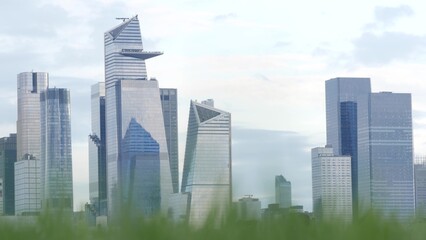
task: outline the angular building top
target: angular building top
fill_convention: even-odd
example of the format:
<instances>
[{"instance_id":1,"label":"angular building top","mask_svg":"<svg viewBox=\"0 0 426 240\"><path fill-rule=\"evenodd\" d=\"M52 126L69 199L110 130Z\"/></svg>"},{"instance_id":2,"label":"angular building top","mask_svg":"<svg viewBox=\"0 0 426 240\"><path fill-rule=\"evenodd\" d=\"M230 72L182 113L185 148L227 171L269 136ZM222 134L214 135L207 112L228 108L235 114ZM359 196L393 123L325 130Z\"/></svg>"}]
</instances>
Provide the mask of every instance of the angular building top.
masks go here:
<instances>
[{"instance_id":1,"label":"angular building top","mask_svg":"<svg viewBox=\"0 0 426 240\"><path fill-rule=\"evenodd\" d=\"M146 68L144 60L161 55L163 52L148 52L143 50L143 46L138 17L137 15L108 31L104 33L105 49L105 64L106 88L111 87L118 80L124 79L131 80L133 79L146 80L147 78Z\"/></svg>"}]
</instances>

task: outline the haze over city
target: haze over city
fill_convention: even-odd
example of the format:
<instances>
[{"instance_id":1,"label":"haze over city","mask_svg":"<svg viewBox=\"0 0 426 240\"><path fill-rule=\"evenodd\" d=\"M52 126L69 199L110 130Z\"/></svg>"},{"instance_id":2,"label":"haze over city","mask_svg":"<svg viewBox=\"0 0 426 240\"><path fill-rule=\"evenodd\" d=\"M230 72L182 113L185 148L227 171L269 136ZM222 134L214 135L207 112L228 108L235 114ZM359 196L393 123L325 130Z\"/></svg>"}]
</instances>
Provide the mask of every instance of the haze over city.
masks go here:
<instances>
[{"instance_id":1,"label":"haze over city","mask_svg":"<svg viewBox=\"0 0 426 240\"><path fill-rule=\"evenodd\" d=\"M312 211L311 169L310 148L325 145L325 108L324 81L333 77L346 76L371 78L373 91L412 92L413 110L414 153L423 155L426 132L426 98L423 93L426 89L421 78L425 73L423 53L426 45L426 31L421 24L426 21L425 4L418 1L362 1L351 3L328 1L300 1L289 4L276 1L249 2L243 1L117 1L49 0L31 1L18 0L2 3L0 11L4 23L0 27L0 60L2 64L0 106L4 113L0 121L0 135L5 136L16 131L16 74L26 71L44 71L50 73L50 86L68 87L71 93L74 190L74 210L88 201L88 135L90 131L90 85L104 80L103 33L118 23L115 17L129 17L139 14L145 51L165 51L163 55L147 62L148 76L157 78L161 87L177 87L179 95L179 124L180 168L182 168L190 99L214 98L216 106L232 113L233 125L233 198L236 199L248 193L260 198L264 206L274 201L274 176L282 174L292 182L293 202L304 206L307 211Z\"/></svg>"}]
</instances>

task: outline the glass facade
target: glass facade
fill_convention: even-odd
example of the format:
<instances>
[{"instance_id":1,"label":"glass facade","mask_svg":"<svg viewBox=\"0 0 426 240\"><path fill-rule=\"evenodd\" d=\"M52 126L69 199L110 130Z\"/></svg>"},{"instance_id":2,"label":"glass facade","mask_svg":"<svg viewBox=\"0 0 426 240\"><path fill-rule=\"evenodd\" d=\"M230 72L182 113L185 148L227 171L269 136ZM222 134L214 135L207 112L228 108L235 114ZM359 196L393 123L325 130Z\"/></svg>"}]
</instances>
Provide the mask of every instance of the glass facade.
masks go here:
<instances>
[{"instance_id":1,"label":"glass facade","mask_svg":"<svg viewBox=\"0 0 426 240\"><path fill-rule=\"evenodd\" d=\"M169 155L170 169L172 178L173 192L178 194L179 190L179 168L178 137L178 128L177 93L177 89L160 88L160 94L163 112L168 151Z\"/></svg>"},{"instance_id":2,"label":"glass facade","mask_svg":"<svg viewBox=\"0 0 426 240\"><path fill-rule=\"evenodd\" d=\"M327 143L332 146L335 155L346 155L351 156L352 186L353 205L354 214L356 217L358 206L358 148L358 137L357 139L358 131L357 113L358 107L357 102L363 98L367 98L368 94L371 93L371 86L369 78L336 78L326 81L326 116L327 138Z\"/></svg>"},{"instance_id":3,"label":"glass facade","mask_svg":"<svg viewBox=\"0 0 426 240\"><path fill-rule=\"evenodd\" d=\"M312 180L313 212L315 217L319 219L333 219L337 217L349 222L352 221L353 212L352 207L351 158L350 156L342 156L334 155L333 150L329 145L325 147L319 147L312 149Z\"/></svg>"},{"instance_id":4,"label":"glass facade","mask_svg":"<svg viewBox=\"0 0 426 240\"><path fill-rule=\"evenodd\" d=\"M107 198L106 175L106 142L105 111L105 86L104 82L100 82L92 86L91 91L91 133L89 136L89 182L90 202L94 208L94 214L98 216L107 214Z\"/></svg>"},{"instance_id":5,"label":"glass facade","mask_svg":"<svg viewBox=\"0 0 426 240\"><path fill-rule=\"evenodd\" d=\"M280 208L290 208L292 203L291 202L291 182L286 180L282 175L280 175L275 177L275 199Z\"/></svg>"},{"instance_id":6,"label":"glass facade","mask_svg":"<svg viewBox=\"0 0 426 240\"><path fill-rule=\"evenodd\" d=\"M107 176L108 210L109 217L113 217L125 208L134 209L133 214L150 214L162 211L167 212L169 195L173 192L164 121L160 96L157 80L147 80L145 60L163 54L158 52L147 52L143 50L138 17L136 16L105 33L105 68L106 112ZM135 155L122 152L130 146L140 143L152 145L155 141L158 145L158 151L157 155L149 154L135 148ZM154 155L156 155L160 170L154 173L160 175L154 177L151 172L148 178L146 170L155 168ZM132 169L134 176L123 176L127 174L128 164L136 164L136 168ZM144 199L141 203L133 200L138 193L144 195L140 200ZM159 184L160 197L153 189ZM136 183L132 187L125 184ZM145 182L137 182L143 178ZM149 134L150 141L146 140ZM140 146L143 150L146 146ZM145 195L151 193L155 195Z\"/></svg>"},{"instance_id":7,"label":"glass facade","mask_svg":"<svg viewBox=\"0 0 426 240\"><path fill-rule=\"evenodd\" d=\"M70 97L68 89L50 88L40 94L41 136L41 174L42 206L50 210L57 209L73 211L73 194L72 171L71 131L70 114Z\"/></svg>"},{"instance_id":8,"label":"glass facade","mask_svg":"<svg viewBox=\"0 0 426 240\"><path fill-rule=\"evenodd\" d=\"M364 209L370 207L388 216L394 215L401 219L408 219L414 216L414 194L413 171L412 115L411 110L411 94L383 92L370 94L368 98L358 102L359 107L358 116L358 144L359 187L360 205Z\"/></svg>"},{"instance_id":9,"label":"glass facade","mask_svg":"<svg viewBox=\"0 0 426 240\"><path fill-rule=\"evenodd\" d=\"M16 161L16 134L10 134L9 137L5 137L0 139L0 179L4 180L2 181L2 192L3 204L0 210L3 215L15 215L15 194L14 169L14 165Z\"/></svg>"},{"instance_id":10,"label":"glass facade","mask_svg":"<svg viewBox=\"0 0 426 240\"><path fill-rule=\"evenodd\" d=\"M41 195L40 166L40 160L36 159L31 160L19 161L15 162L15 215L25 216L32 215L38 215L41 210Z\"/></svg>"},{"instance_id":11,"label":"glass facade","mask_svg":"<svg viewBox=\"0 0 426 240\"><path fill-rule=\"evenodd\" d=\"M17 75L17 104L18 108L17 115L17 161L15 167L15 215L30 215L37 214L40 210L40 186L34 183L39 183L40 173L40 160L40 114L40 93L44 91L48 88L48 73L42 72L24 72ZM32 161L25 163L18 163L21 161Z\"/></svg>"},{"instance_id":12,"label":"glass facade","mask_svg":"<svg viewBox=\"0 0 426 240\"><path fill-rule=\"evenodd\" d=\"M414 167L415 189L415 199L416 217L419 219L426 219L426 156L417 156L416 159Z\"/></svg>"},{"instance_id":13,"label":"glass facade","mask_svg":"<svg viewBox=\"0 0 426 240\"><path fill-rule=\"evenodd\" d=\"M231 176L231 114L215 108L211 106L191 101L190 108L183 175L182 184L182 192L190 193L189 216L189 223L197 225L203 224L210 214L217 214L218 217L223 217L224 212L231 202L232 193Z\"/></svg>"}]
</instances>

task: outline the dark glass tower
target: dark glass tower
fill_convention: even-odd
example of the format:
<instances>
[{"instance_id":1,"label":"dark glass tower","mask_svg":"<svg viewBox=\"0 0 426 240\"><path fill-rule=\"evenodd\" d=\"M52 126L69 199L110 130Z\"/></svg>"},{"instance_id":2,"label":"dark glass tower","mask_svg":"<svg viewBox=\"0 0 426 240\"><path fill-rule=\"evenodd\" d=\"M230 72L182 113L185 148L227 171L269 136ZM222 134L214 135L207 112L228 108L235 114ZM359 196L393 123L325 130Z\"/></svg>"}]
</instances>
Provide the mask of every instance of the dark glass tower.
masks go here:
<instances>
[{"instance_id":1,"label":"dark glass tower","mask_svg":"<svg viewBox=\"0 0 426 240\"><path fill-rule=\"evenodd\" d=\"M3 207L2 211L4 215L15 215L15 196L14 173L14 165L16 161L17 152L16 145L16 134L10 134L9 137L5 137L0 139L0 178L3 179Z\"/></svg>"},{"instance_id":2,"label":"dark glass tower","mask_svg":"<svg viewBox=\"0 0 426 240\"><path fill-rule=\"evenodd\" d=\"M170 168L172 180L173 190L174 193L178 193L179 189L179 176L178 143L178 124L177 101L177 89L164 88L160 88L160 94L163 112L168 151L169 155Z\"/></svg>"}]
</instances>

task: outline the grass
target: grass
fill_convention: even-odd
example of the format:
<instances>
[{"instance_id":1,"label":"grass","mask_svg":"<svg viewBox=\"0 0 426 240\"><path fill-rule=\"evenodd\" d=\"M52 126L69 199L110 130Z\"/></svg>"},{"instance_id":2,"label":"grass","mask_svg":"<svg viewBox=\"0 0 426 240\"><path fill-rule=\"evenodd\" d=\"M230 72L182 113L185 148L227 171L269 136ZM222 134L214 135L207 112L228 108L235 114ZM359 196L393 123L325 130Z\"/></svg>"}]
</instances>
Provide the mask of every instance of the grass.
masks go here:
<instances>
[{"instance_id":1,"label":"grass","mask_svg":"<svg viewBox=\"0 0 426 240\"><path fill-rule=\"evenodd\" d=\"M231 215L222 223L218 225L216 221L210 221L201 227L193 228L184 223L174 223L162 217L157 217L149 219L123 219L113 226L103 227L88 227L83 220L72 222L69 217L47 215L39 216L35 223L28 224L20 223L0 222L0 239L35 239L56 239L95 240L99 239L108 240L123 239L127 240L138 239L159 239L188 240L194 239L207 240L211 239L230 240L242 239L246 240L255 239L268 239L313 240L317 239L330 240L359 240L379 240L383 239L390 240L416 240L425 239L426 233L426 222L415 222L408 224L402 224L396 221L383 219L371 214L369 214L350 224L338 220L332 221L313 221L301 215L292 214L286 217L256 221L240 221Z\"/></svg>"}]
</instances>

